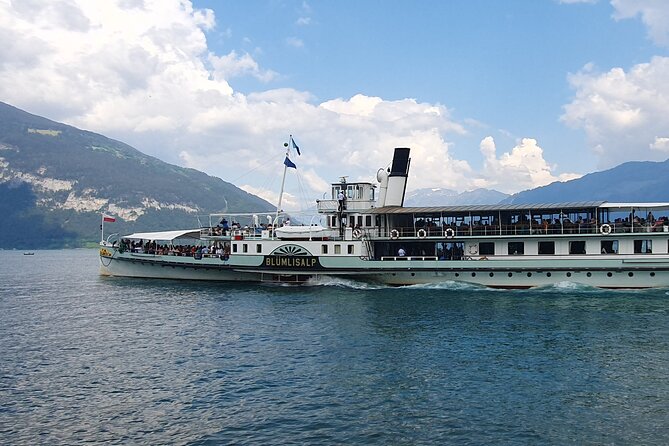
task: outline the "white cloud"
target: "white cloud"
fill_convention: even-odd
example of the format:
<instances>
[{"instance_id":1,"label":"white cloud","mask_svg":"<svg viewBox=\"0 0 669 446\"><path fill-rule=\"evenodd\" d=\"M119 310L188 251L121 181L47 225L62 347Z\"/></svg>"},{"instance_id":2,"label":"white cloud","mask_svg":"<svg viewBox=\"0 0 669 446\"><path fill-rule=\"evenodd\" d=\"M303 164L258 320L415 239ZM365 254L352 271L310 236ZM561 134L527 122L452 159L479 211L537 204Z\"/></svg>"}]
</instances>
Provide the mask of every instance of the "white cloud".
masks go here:
<instances>
[{"instance_id":1,"label":"white cloud","mask_svg":"<svg viewBox=\"0 0 669 446\"><path fill-rule=\"evenodd\" d=\"M650 149L665 152L669 152L669 138L667 137L655 137L655 141L650 145Z\"/></svg>"},{"instance_id":2,"label":"white cloud","mask_svg":"<svg viewBox=\"0 0 669 446\"><path fill-rule=\"evenodd\" d=\"M277 191L254 186L252 185L245 184L238 187L249 193L257 196L264 199L269 202L273 204L277 204ZM300 207L292 194L286 193L282 200L282 208L289 209L299 209Z\"/></svg>"},{"instance_id":3,"label":"white cloud","mask_svg":"<svg viewBox=\"0 0 669 446\"><path fill-rule=\"evenodd\" d=\"M240 56L233 50L227 55L220 57L210 53L208 58L214 69L214 78L224 80L245 75L250 75L264 82L269 82L277 77L277 73L271 70L261 70L258 63L247 53Z\"/></svg>"},{"instance_id":4,"label":"white cloud","mask_svg":"<svg viewBox=\"0 0 669 446\"><path fill-rule=\"evenodd\" d=\"M304 42L300 39L296 37L287 37L285 41L288 46L296 48L303 48L304 46Z\"/></svg>"},{"instance_id":5,"label":"white cloud","mask_svg":"<svg viewBox=\"0 0 669 446\"><path fill-rule=\"evenodd\" d=\"M604 73L596 72L592 66L587 66L581 71L569 77L569 82L576 92L573 100L564 107L565 112L561 119L568 124L585 131L590 145L600 158L600 167L610 167L632 159L643 160L663 160L666 156L665 152L654 147L656 136L665 133L669 125L669 57L653 57L650 62L636 65L626 72L621 68L614 68Z\"/></svg>"},{"instance_id":6,"label":"white cloud","mask_svg":"<svg viewBox=\"0 0 669 446\"><path fill-rule=\"evenodd\" d=\"M506 152L497 157L496 146L493 138L489 135L480 142L480 150L485 159L483 175L476 183L477 187L482 187L494 189L504 192L510 193L546 185L556 181L566 181L580 177L580 175L567 173L556 176L552 172L556 169L549 165L543 156L543 149L538 145L536 140L531 138L523 138L510 152Z\"/></svg>"},{"instance_id":7,"label":"white cloud","mask_svg":"<svg viewBox=\"0 0 669 446\"><path fill-rule=\"evenodd\" d=\"M633 18L639 16L648 29L649 37L658 45L669 47L669 3L665 0L611 0L611 4L615 9L614 18L619 19Z\"/></svg>"}]
</instances>

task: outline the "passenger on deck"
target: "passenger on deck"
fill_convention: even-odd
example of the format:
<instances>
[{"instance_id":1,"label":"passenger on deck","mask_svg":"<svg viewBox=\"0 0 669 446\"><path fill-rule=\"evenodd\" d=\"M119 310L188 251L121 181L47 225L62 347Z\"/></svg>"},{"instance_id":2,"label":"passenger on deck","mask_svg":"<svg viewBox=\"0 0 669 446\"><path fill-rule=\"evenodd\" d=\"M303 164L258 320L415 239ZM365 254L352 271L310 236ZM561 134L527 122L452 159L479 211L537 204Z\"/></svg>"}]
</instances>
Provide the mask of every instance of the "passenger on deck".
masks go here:
<instances>
[{"instance_id":1,"label":"passenger on deck","mask_svg":"<svg viewBox=\"0 0 669 446\"><path fill-rule=\"evenodd\" d=\"M338 194L339 210L339 212L343 211L345 208L345 203L346 197L343 191L340 190Z\"/></svg>"},{"instance_id":2,"label":"passenger on deck","mask_svg":"<svg viewBox=\"0 0 669 446\"><path fill-rule=\"evenodd\" d=\"M404 248L400 247L398 251L398 255L399 257L403 257L406 256L406 252L405 252Z\"/></svg>"},{"instance_id":3,"label":"passenger on deck","mask_svg":"<svg viewBox=\"0 0 669 446\"><path fill-rule=\"evenodd\" d=\"M222 229L222 235L226 235L228 230L229 230L229 225L227 220L224 216L220 222L219 225Z\"/></svg>"}]
</instances>

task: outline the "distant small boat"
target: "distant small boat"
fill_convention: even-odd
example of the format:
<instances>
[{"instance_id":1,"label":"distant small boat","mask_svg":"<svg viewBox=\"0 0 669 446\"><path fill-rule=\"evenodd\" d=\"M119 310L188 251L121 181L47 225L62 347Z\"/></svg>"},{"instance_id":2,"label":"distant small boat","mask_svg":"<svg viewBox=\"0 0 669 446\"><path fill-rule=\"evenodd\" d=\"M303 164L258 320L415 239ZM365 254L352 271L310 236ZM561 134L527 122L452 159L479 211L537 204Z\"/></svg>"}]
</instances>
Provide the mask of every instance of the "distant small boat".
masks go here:
<instances>
[{"instance_id":1,"label":"distant small boat","mask_svg":"<svg viewBox=\"0 0 669 446\"><path fill-rule=\"evenodd\" d=\"M35 255L35 253L33 252L24 252L23 255L30 256Z\"/></svg>"}]
</instances>

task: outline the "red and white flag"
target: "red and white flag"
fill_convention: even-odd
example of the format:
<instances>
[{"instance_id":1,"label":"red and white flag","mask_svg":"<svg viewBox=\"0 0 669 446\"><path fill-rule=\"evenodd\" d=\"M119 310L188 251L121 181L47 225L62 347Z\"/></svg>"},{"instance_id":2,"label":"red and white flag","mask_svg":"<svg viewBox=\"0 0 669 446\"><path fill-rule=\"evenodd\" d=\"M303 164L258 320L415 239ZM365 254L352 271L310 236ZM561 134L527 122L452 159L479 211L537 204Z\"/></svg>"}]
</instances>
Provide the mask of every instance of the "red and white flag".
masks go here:
<instances>
[{"instance_id":1,"label":"red and white flag","mask_svg":"<svg viewBox=\"0 0 669 446\"><path fill-rule=\"evenodd\" d=\"M104 214L103 215L103 221L106 222L114 222L117 220L114 217L108 216Z\"/></svg>"}]
</instances>

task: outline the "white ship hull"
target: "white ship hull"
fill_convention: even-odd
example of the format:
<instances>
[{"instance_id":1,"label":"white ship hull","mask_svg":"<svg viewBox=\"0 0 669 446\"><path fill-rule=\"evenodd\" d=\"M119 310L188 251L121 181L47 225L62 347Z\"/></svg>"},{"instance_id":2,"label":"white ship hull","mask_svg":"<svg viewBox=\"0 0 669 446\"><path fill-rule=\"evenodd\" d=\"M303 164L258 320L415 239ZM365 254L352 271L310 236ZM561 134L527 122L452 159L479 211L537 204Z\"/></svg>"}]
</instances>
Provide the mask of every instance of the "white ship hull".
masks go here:
<instances>
[{"instance_id":1,"label":"white ship hull","mask_svg":"<svg viewBox=\"0 0 669 446\"><path fill-rule=\"evenodd\" d=\"M395 286L455 282L463 282L496 288L525 288L545 286L563 282L569 282L603 288L627 288L669 287L669 255L639 258L629 257L599 256L595 258L525 258L512 260L494 259L480 260L473 258L467 260L451 261L425 259L421 257L379 261L362 259L358 257L307 257L313 261L292 262L288 265L272 264L263 256L246 257L244 262L236 262L234 258L223 262L219 257L194 258L128 253L121 253L107 246L100 258L100 274L108 276L137 277L163 279L254 282L301 282L326 276L344 278Z\"/></svg>"}]
</instances>

